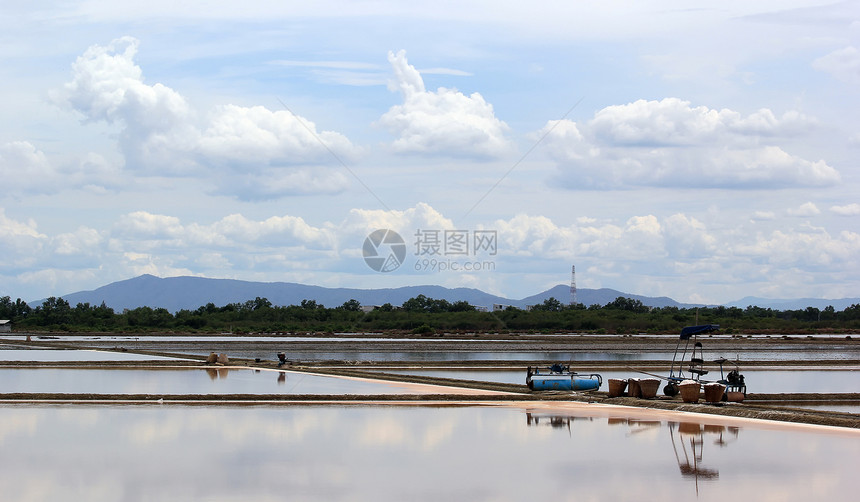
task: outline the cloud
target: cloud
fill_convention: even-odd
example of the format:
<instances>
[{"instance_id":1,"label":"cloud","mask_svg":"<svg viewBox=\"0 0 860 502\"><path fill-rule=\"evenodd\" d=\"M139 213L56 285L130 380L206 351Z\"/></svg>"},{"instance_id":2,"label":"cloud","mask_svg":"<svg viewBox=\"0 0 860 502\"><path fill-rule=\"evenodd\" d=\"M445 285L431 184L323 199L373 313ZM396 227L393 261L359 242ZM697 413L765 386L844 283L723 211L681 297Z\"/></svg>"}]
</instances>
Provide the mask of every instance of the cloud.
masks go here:
<instances>
[{"instance_id":1,"label":"cloud","mask_svg":"<svg viewBox=\"0 0 860 502\"><path fill-rule=\"evenodd\" d=\"M663 232L666 243L668 255L676 258L695 259L713 256L717 251L718 240L706 227L703 223L692 217L681 214L675 214L665 219L663 226Z\"/></svg>"},{"instance_id":2,"label":"cloud","mask_svg":"<svg viewBox=\"0 0 860 502\"><path fill-rule=\"evenodd\" d=\"M609 106L597 112L592 120L582 123L565 120L548 122L538 135L545 135L544 148L559 165L561 182L571 188L587 188L608 189L643 186L685 187L774 188L797 186L828 186L840 181L839 173L822 160L810 161L788 153L777 144L780 139L796 137L815 126L815 121L796 112L788 112L778 117L765 108L747 116L731 110L714 110L703 106L693 107L688 102L675 98L667 98L661 101L640 100L626 105Z\"/></svg>"},{"instance_id":3,"label":"cloud","mask_svg":"<svg viewBox=\"0 0 860 502\"><path fill-rule=\"evenodd\" d=\"M99 232L94 229L85 227L81 227L74 232L59 234L54 240L54 250L56 254L61 255L91 254L103 241L102 237Z\"/></svg>"},{"instance_id":4,"label":"cloud","mask_svg":"<svg viewBox=\"0 0 860 502\"><path fill-rule=\"evenodd\" d=\"M191 112L186 100L176 92L160 83L151 86L144 83L141 68L134 63L134 58L138 50L139 42L130 36L113 40L107 47L95 45L89 48L72 65L73 79L64 85L56 97L63 100L90 120L103 120L109 123L124 122L131 128L147 130L168 130L178 121L186 118Z\"/></svg>"},{"instance_id":5,"label":"cloud","mask_svg":"<svg viewBox=\"0 0 860 502\"><path fill-rule=\"evenodd\" d=\"M806 202L798 207L790 209L787 212L790 216L803 217L815 216L820 214L821 212L814 203L810 202Z\"/></svg>"},{"instance_id":6,"label":"cloud","mask_svg":"<svg viewBox=\"0 0 860 502\"><path fill-rule=\"evenodd\" d=\"M474 76L474 74L466 71L448 68L422 68L419 72L420 74L429 75L433 74L436 75L467 76Z\"/></svg>"},{"instance_id":7,"label":"cloud","mask_svg":"<svg viewBox=\"0 0 860 502\"><path fill-rule=\"evenodd\" d=\"M812 65L814 69L830 74L837 79L852 84L856 84L860 83L860 51L855 47L849 46L830 53L815 60Z\"/></svg>"},{"instance_id":8,"label":"cloud","mask_svg":"<svg viewBox=\"0 0 860 502\"><path fill-rule=\"evenodd\" d=\"M4 196L16 196L34 194L54 194L67 189L82 189L93 192L102 192L116 188L124 184L120 176L119 170L100 155L91 153L58 167L53 164L43 152L27 141L15 141L0 145L0 177L3 181Z\"/></svg>"},{"instance_id":9,"label":"cloud","mask_svg":"<svg viewBox=\"0 0 860 502\"><path fill-rule=\"evenodd\" d=\"M830 211L841 216L855 216L860 215L860 204L856 203L853 203L842 206L831 206Z\"/></svg>"},{"instance_id":10,"label":"cloud","mask_svg":"<svg viewBox=\"0 0 860 502\"><path fill-rule=\"evenodd\" d=\"M206 113L198 112L176 91L160 83L146 84L142 69L134 62L140 42L130 37L122 37L107 45L91 47L72 64L72 79L52 95L53 100L82 114L86 121L103 121L121 128L119 144L128 168L140 175L179 176L203 175L216 181L213 191L249 200L272 198L299 193L337 193L346 187L346 178L335 170L339 167L332 153L349 160L361 152L344 135L331 131L320 131L313 122L286 111L272 111L260 106L245 107L229 104L218 106ZM335 164L334 169L324 164Z\"/></svg>"},{"instance_id":11,"label":"cloud","mask_svg":"<svg viewBox=\"0 0 860 502\"><path fill-rule=\"evenodd\" d=\"M365 274L370 272L362 260L361 249L364 240L371 231L381 228L394 228L411 244L415 229L454 229L453 223L427 204L422 203L402 211L352 210L342 222L312 225L300 216L285 215L256 220L236 212L211 223L190 222L173 215L142 211L134 211L121 216L110 225L99 229L81 227L74 231L48 235L38 232L35 221L23 222L8 218L0 207L0 252L5 257L0 266L0 277L14 277L5 284L41 284L62 290L66 285L86 283L96 287L111 281L147 273L160 276L201 275L212 277L238 277L255 280L286 279L320 283L319 279L310 274L353 269Z\"/></svg>"},{"instance_id":12,"label":"cloud","mask_svg":"<svg viewBox=\"0 0 860 502\"><path fill-rule=\"evenodd\" d=\"M298 117L287 111L271 111L261 106L247 107L225 105L217 108L210 116L205 130L201 132L196 147L198 154L208 163L223 163L241 167L252 165L282 165L330 162L332 158L329 149L340 152L350 152L352 145L343 135L329 131L317 132L314 123Z\"/></svg>"},{"instance_id":13,"label":"cloud","mask_svg":"<svg viewBox=\"0 0 860 502\"><path fill-rule=\"evenodd\" d=\"M717 252L717 238L703 223L692 217L680 213L661 219L653 215L632 216L623 224L590 220L579 220L576 224L566 227L559 226L547 217L520 214L509 220L496 220L494 227L499 233L499 254L531 259L540 258L571 260L584 258L637 263L670 259L688 260L709 256Z\"/></svg>"},{"instance_id":14,"label":"cloud","mask_svg":"<svg viewBox=\"0 0 860 502\"><path fill-rule=\"evenodd\" d=\"M6 194L17 192L30 193L34 192L43 193L50 193L56 190L54 182L54 170L43 153L35 148L31 143L23 141L16 141L0 145L0 177L3 181L3 189Z\"/></svg>"},{"instance_id":15,"label":"cloud","mask_svg":"<svg viewBox=\"0 0 860 502\"><path fill-rule=\"evenodd\" d=\"M347 229L354 229L362 234L378 229L392 229L401 233L405 233L411 230L422 229L455 229L454 222L426 203L418 203L412 208L404 210L377 210L355 209L350 210L348 216L341 226Z\"/></svg>"},{"instance_id":16,"label":"cloud","mask_svg":"<svg viewBox=\"0 0 860 502\"><path fill-rule=\"evenodd\" d=\"M273 60L270 64L289 67L303 67L352 70L360 70L377 71L380 69L379 65L360 62L348 61L314 61L292 60Z\"/></svg>"},{"instance_id":17,"label":"cloud","mask_svg":"<svg viewBox=\"0 0 860 502\"><path fill-rule=\"evenodd\" d=\"M13 287L41 288L55 295L81 289L81 283L93 287L145 273L161 276L192 275L266 281L285 280L334 286L391 287L365 265L360 249L369 232L391 227L406 239L408 263L396 272L404 283L427 283L428 273L415 269L415 231L463 229L432 206L422 203L406 209L393 211L352 209L342 221L314 224L291 213L257 220L237 212L213 222L186 221L174 215L140 211L124 214L108 226L47 234L38 230L34 222L10 219L0 207L0 276L6 289L20 297ZM521 214L467 230L495 230L499 239L492 273L469 274L452 272L432 274L432 283L460 286L467 284L486 289L488 282L503 288L534 291L561 283L572 262L578 267L582 287L614 287L613 281L623 284L626 291L644 294L679 294L725 295L728 287L741 293L779 286L792 286L798 274L807 274L826 286L849 292L859 271L855 258L860 252L860 234L844 230L835 234L792 219L775 231L763 232L757 224L715 226L683 212L665 216L643 213L620 219L580 218L566 226L546 216ZM530 280L523 284L523 270ZM805 212L814 206L803 204Z\"/></svg>"},{"instance_id":18,"label":"cloud","mask_svg":"<svg viewBox=\"0 0 860 502\"><path fill-rule=\"evenodd\" d=\"M274 60L268 63L272 65L305 70L312 79L320 82L354 86L381 86L386 85L386 76L381 65L351 61L331 61Z\"/></svg>"},{"instance_id":19,"label":"cloud","mask_svg":"<svg viewBox=\"0 0 860 502\"><path fill-rule=\"evenodd\" d=\"M262 169L257 172L243 175L237 172L235 176L224 177L214 181L215 185L213 193L231 196L244 201L267 200L292 195L318 195L325 194L332 195L340 193L348 186L349 180L345 175L335 169L318 166L314 167L285 169L272 167Z\"/></svg>"},{"instance_id":20,"label":"cloud","mask_svg":"<svg viewBox=\"0 0 860 502\"><path fill-rule=\"evenodd\" d=\"M780 230L767 234L758 235L747 242L739 242L732 246L733 255L742 261L752 258L766 261L769 269L792 267L807 271L824 270L831 274L834 267L845 272L856 267L850 260L860 252L860 234L844 231L837 236L833 236L822 228L798 228L796 229Z\"/></svg>"},{"instance_id":21,"label":"cloud","mask_svg":"<svg viewBox=\"0 0 860 502\"><path fill-rule=\"evenodd\" d=\"M256 221L250 220L240 214L233 214L221 219L210 227L205 229L204 234L213 234L223 236L225 241L252 243L258 244L263 243L278 245L287 245L299 243L303 246L319 249L333 249L337 242L336 234L331 227L314 227L306 222L301 217L291 216L274 216L262 221Z\"/></svg>"},{"instance_id":22,"label":"cloud","mask_svg":"<svg viewBox=\"0 0 860 502\"><path fill-rule=\"evenodd\" d=\"M16 273L31 267L37 266L39 257L47 244L48 240L47 236L38 232L34 221L22 222L14 220L6 216L4 208L0 207L0 254L3 258L0 262L0 271L7 273Z\"/></svg>"},{"instance_id":23,"label":"cloud","mask_svg":"<svg viewBox=\"0 0 860 502\"><path fill-rule=\"evenodd\" d=\"M823 284L813 293L807 284L807 295L849 294L855 289L858 266L853 257L860 253L860 234L844 231L833 234L823 229L804 225L796 226L786 225L780 230L767 233L747 228L713 228L691 216L679 213L662 218L649 214L630 217L626 222L604 221L581 222L568 226L562 226L543 216L520 215L508 220L499 220L493 225L499 232L499 270L527 266L533 275L547 274L551 279L547 286L558 284L560 263L574 263L582 274L577 278L584 287L606 287L607 283L622 283L625 291L635 290L654 295L669 294L677 298L684 294L724 295L729 288L739 296L757 291L790 296L802 284L795 284L798 276L805 275L810 283Z\"/></svg>"},{"instance_id":24,"label":"cloud","mask_svg":"<svg viewBox=\"0 0 860 502\"><path fill-rule=\"evenodd\" d=\"M755 211L751 217L752 220L757 221L765 221L774 220L776 217L775 213L768 211Z\"/></svg>"},{"instance_id":25,"label":"cloud","mask_svg":"<svg viewBox=\"0 0 860 502\"><path fill-rule=\"evenodd\" d=\"M495 117L493 107L477 92L467 96L455 89L439 88L434 92L426 90L420 73L407 62L405 51L401 50L396 55L389 51L388 58L394 72L394 78L388 86L394 92L399 91L403 98L403 104L394 106L379 119L377 123L399 138L392 143L393 150L400 153L425 153L456 157L495 158L509 154L512 150L512 145L505 135L509 130L507 124Z\"/></svg>"}]
</instances>

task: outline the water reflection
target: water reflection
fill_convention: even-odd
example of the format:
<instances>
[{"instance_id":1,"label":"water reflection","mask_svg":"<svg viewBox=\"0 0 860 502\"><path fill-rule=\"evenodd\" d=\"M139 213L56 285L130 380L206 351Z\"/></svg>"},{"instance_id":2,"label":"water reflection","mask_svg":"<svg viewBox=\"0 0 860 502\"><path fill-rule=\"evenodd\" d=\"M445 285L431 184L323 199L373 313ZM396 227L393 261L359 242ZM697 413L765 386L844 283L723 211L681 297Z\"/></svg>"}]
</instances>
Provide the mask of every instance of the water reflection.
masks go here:
<instances>
[{"instance_id":1,"label":"water reflection","mask_svg":"<svg viewBox=\"0 0 860 502\"><path fill-rule=\"evenodd\" d=\"M740 442L730 428L704 424L682 436L681 425L594 407L535 412L533 406L284 406L210 407L173 405L118 406L0 405L0 482L4 500L279 500L384 501L405 500L687 500L713 501L762 499L788 501L853 500L856 466L860 460L857 434L830 435L807 429L786 430L745 424ZM705 468L719 472L697 496L695 478L678 472L689 463L701 484ZM690 439L703 438L695 453L691 449ZM674 455L669 433L674 433L678 455Z\"/></svg>"},{"instance_id":2,"label":"water reflection","mask_svg":"<svg viewBox=\"0 0 860 502\"><path fill-rule=\"evenodd\" d=\"M578 362L601 361L623 361L634 362L642 360L658 360L671 361L674 353L665 351L610 352L538 351L510 350L501 351L467 350L448 351L442 350L403 351L325 350L292 350L289 359L300 361L333 361L419 362L502 361L522 361L528 363L539 361L569 361ZM773 350L745 350L740 355L742 365L744 360L771 361L802 361L835 360L855 361L860 358L860 350L852 346L824 350L811 348L802 351L777 349ZM229 352L232 357L269 360L273 360L273 350L269 347L257 349L224 346L224 350ZM170 347L170 352L192 354L206 356L209 350L178 346ZM140 344L139 348L153 350L151 344Z\"/></svg>"},{"instance_id":3,"label":"water reflection","mask_svg":"<svg viewBox=\"0 0 860 502\"><path fill-rule=\"evenodd\" d=\"M555 428L567 429L570 433L570 423L576 419L574 417L553 415L543 416L529 412L526 412L527 424L529 426L540 426L544 425Z\"/></svg>"},{"instance_id":4,"label":"water reflection","mask_svg":"<svg viewBox=\"0 0 860 502\"><path fill-rule=\"evenodd\" d=\"M288 370L272 371L257 371L245 368L209 367L204 369L190 368L152 369L33 368L0 368L0 389L5 393L171 394L332 394L380 395L387 394L431 394L435 393L460 394L472 392L468 389L443 388L432 386L424 386L402 382L370 381L293 372ZM296 375L293 385L284 388L288 375Z\"/></svg>"},{"instance_id":5,"label":"water reflection","mask_svg":"<svg viewBox=\"0 0 860 502\"><path fill-rule=\"evenodd\" d=\"M694 484L696 495L699 495L700 481L716 482L720 477L720 471L716 466L705 462L705 452L708 445L723 448L738 441L740 427L687 421L667 421L621 417L608 417L605 422L609 426L627 426L626 437L632 438L638 435L656 435L666 427L676 463L683 479L691 480ZM551 414L526 411L526 422L529 427L548 426L554 429L563 429L572 434L571 423L584 420L593 421L594 417L578 417L565 414Z\"/></svg>"},{"instance_id":6,"label":"water reflection","mask_svg":"<svg viewBox=\"0 0 860 502\"><path fill-rule=\"evenodd\" d=\"M702 424L689 422L669 422L670 437L676 460L682 476L693 479L695 483L697 496L699 492L698 482L700 478L706 480L715 480L719 478L719 471L702 465L704 444ZM721 432L724 427L717 427Z\"/></svg>"},{"instance_id":7,"label":"water reflection","mask_svg":"<svg viewBox=\"0 0 860 502\"><path fill-rule=\"evenodd\" d=\"M164 361L177 360L176 358L123 352L88 350L50 349L1 349L0 354L0 361L22 361L45 362L74 361L146 361L155 360Z\"/></svg>"},{"instance_id":8,"label":"water reflection","mask_svg":"<svg viewBox=\"0 0 860 502\"><path fill-rule=\"evenodd\" d=\"M228 368L206 368L205 370L211 381L222 379L226 379L229 373L230 369Z\"/></svg>"}]
</instances>

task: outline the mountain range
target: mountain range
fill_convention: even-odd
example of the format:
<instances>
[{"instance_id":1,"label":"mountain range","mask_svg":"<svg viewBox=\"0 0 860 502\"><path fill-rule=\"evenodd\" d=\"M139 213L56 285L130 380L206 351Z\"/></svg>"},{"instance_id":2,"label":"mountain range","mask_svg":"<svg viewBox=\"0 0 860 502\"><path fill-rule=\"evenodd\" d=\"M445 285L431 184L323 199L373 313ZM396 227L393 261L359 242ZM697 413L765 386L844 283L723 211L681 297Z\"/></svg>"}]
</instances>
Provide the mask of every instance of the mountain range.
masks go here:
<instances>
[{"instance_id":1,"label":"mountain range","mask_svg":"<svg viewBox=\"0 0 860 502\"><path fill-rule=\"evenodd\" d=\"M234 303L240 303L260 297L266 298L275 305L298 305L303 300L313 300L327 307L336 307L354 298L364 305L400 304L421 294L434 299L444 299L451 302L463 300L473 305L491 307L495 304L509 305L521 308L540 303L552 296L564 303L570 302L570 290L568 285L559 285L537 294L518 299L512 299L490 294L474 288L449 288L431 285L376 289L332 288L284 282L258 282L185 276L161 278L148 274L106 285L91 291L81 291L61 296L73 306L81 302L99 306L102 302L119 312L143 306L161 307L173 312L183 309L193 310L210 302L218 306ZM632 298L652 307L676 306L683 309L702 305L680 303L668 297L650 297L630 294L608 288L596 289L577 289L576 301L585 305L604 305L620 297ZM743 307L751 305L782 310L806 308L812 306L822 309L829 304L839 311L852 304L860 303L860 298L833 300L811 299L789 300L776 300L749 297L725 305ZM41 305L44 300L31 302L31 306Z\"/></svg>"}]
</instances>

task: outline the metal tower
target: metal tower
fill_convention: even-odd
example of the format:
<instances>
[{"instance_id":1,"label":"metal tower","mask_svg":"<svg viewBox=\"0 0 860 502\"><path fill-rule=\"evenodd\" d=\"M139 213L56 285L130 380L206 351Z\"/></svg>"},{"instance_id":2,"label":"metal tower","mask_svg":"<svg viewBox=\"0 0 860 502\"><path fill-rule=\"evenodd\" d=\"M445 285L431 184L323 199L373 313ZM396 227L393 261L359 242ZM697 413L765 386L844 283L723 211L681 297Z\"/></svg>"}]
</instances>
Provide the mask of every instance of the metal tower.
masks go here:
<instances>
[{"instance_id":1,"label":"metal tower","mask_svg":"<svg viewBox=\"0 0 860 502\"><path fill-rule=\"evenodd\" d=\"M570 292L570 306L576 305L576 290L575 269L575 265L572 265L571 275Z\"/></svg>"}]
</instances>

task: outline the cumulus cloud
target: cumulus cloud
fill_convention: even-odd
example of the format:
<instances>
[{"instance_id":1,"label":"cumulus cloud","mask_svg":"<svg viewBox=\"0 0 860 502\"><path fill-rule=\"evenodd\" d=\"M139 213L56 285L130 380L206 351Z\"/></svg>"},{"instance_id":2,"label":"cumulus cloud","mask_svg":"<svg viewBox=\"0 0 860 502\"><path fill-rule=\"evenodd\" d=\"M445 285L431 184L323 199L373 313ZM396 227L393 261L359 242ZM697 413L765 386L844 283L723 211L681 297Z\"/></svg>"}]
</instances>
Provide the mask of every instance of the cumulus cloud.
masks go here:
<instances>
[{"instance_id":1,"label":"cumulus cloud","mask_svg":"<svg viewBox=\"0 0 860 502\"><path fill-rule=\"evenodd\" d=\"M853 46L849 46L830 53L817 59L813 63L813 68L830 74L839 80L852 84L856 84L860 83L860 50Z\"/></svg>"},{"instance_id":2,"label":"cumulus cloud","mask_svg":"<svg viewBox=\"0 0 860 502\"><path fill-rule=\"evenodd\" d=\"M335 233L331 227L315 227L305 222L303 218L289 215L281 216L274 216L262 221L253 221L240 214L233 214L221 219L205 230L204 234L212 234L222 236L224 241L261 243L265 242L276 245L294 245L298 243L308 248L325 249L333 249L336 245L337 241Z\"/></svg>"},{"instance_id":3,"label":"cumulus cloud","mask_svg":"<svg viewBox=\"0 0 860 502\"><path fill-rule=\"evenodd\" d=\"M290 195L302 195L337 194L341 192L348 186L349 180L343 173L331 168L317 166L313 167L292 168L287 170L270 167L261 169L257 172L244 174L236 173L236 176L227 176L214 180L214 193L224 195L232 196L244 201L275 199Z\"/></svg>"},{"instance_id":4,"label":"cumulus cloud","mask_svg":"<svg viewBox=\"0 0 860 502\"><path fill-rule=\"evenodd\" d=\"M139 174L178 176L206 173L219 181L214 191L246 199L269 198L298 193L331 193L343 190L347 179L336 171L339 166L326 167L327 162L337 164L331 152L348 159L360 152L344 135L330 131L320 131L313 122L286 111L272 111L260 106L248 107L226 104L204 113L194 110L182 95L161 83L149 84L145 82L142 69L134 62L140 42L130 37L122 37L107 45L90 47L72 66L72 79L52 95L55 101L80 113L88 121L103 121L121 128L119 145L128 167Z\"/></svg>"},{"instance_id":5,"label":"cumulus cloud","mask_svg":"<svg viewBox=\"0 0 860 502\"><path fill-rule=\"evenodd\" d=\"M855 216L860 215L860 204L856 203L846 204L848 205L838 206L831 206L830 211L838 215L843 216Z\"/></svg>"},{"instance_id":6,"label":"cumulus cloud","mask_svg":"<svg viewBox=\"0 0 860 502\"><path fill-rule=\"evenodd\" d=\"M260 221L251 220L240 214L229 215L211 224L184 223L177 217L141 211L137 211L125 215L118 220L110 234L118 244L118 251L144 251L149 253L166 250L182 250L183 254L195 254L200 251L223 253L227 251L246 253L262 253L291 248L326 250L332 251L336 248L337 238L335 229L330 227L312 227L300 217L292 216L273 217Z\"/></svg>"},{"instance_id":7,"label":"cumulus cloud","mask_svg":"<svg viewBox=\"0 0 860 502\"><path fill-rule=\"evenodd\" d=\"M661 101L640 100L626 105L609 106L597 112L592 120L582 123L566 120L549 122L538 134L546 136L544 144L551 157L558 162L562 182L572 188L621 188L635 186L668 186L758 188L773 188L793 186L827 186L840 181L839 173L822 160L810 161L784 151L778 144L778 139L797 136L815 125L813 120L796 112L789 112L778 117L769 110L763 109L747 116L731 110L714 110L703 106L695 107L677 98L667 98Z\"/></svg>"},{"instance_id":8,"label":"cumulus cloud","mask_svg":"<svg viewBox=\"0 0 860 502\"><path fill-rule=\"evenodd\" d=\"M796 267L806 270L814 270L829 267L845 270L845 265L856 268L851 260L860 250L860 234L844 231L835 236L820 228L798 228L800 229L779 230L766 235L758 235L753 239L733 245L733 253L741 259L749 257L765 260L772 267Z\"/></svg>"},{"instance_id":9,"label":"cumulus cloud","mask_svg":"<svg viewBox=\"0 0 860 502\"><path fill-rule=\"evenodd\" d=\"M23 141L17 141L0 145L0 177L3 181L3 188L6 193L15 192L52 192L56 188L53 183L54 171L44 154L38 150L31 143Z\"/></svg>"},{"instance_id":10,"label":"cumulus cloud","mask_svg":"<svg viewBox=\"0 0 860 502\"><path fill-rule=\"evenodd\" d=\"M211 115L206 128L200 136L197 147L209 163L225 162L237 165L250 164L267 165L290 164L310 162L316 163L332 160L326 147L336 151L349 152L353 147L343 135L329 131L316 132L315 123L296 117L287 111L271 111L261 106L247 107L225 105L217 108Z\"/></svg>"},{"instance_id":11,"label":"cumulus cloud","mask_svg":"<svg viewBox=\"0 0 860 502\"><path fill-rule=\"evenodd\" d=\"M0 177L3 181L4 195L35 194L53 194L65 189L77 188L95 192L103 192L117 187L123 184L118 169L98 154L92 153L58 166L51 162L45 154L30 142L24 141L15 141L0 145Z\"/></svg>"},{"instance_id":12,"label":"cumulus cloud","mask_svg":"<svg viewBox=\"0 0 860 502\"><path fill-rule=\"evenodd\" d=\"M93 228L81 227L74 232L59 234L54 240L54 244L55 252L59 255L92 254L94 249L96 249L103 241L101 234Z\"/></svg>"},{"instance_id":13,"label":"cumulus cloud","mask_svg":"<svg viewBox=\"0 0 860 502\"><path fill-rule=\"evenodd\" d=\"M766 211L755 211L752 216L751 219L755 221L767 221L776 219L776 214L774 212Z\"/></svg>"},{"instance_id":14,"label":"cumulus cloud","mask_svg":"<svg viewBox=\"0 0 860 502\"><path fill-rule=\"evenodd\" d=\"M820 214L821 212L815 204L811 202L807 202L795 208L792 208L787 211L790 216L803 217L815 216Z\"/></svg>"},{"instance_id":15,"label":"cumulus cloud","mask_svg":"<svg viewBox=\"0 0 860 502\"><path fill-rule=\"evenodd\" d=\"M405 210L379 210L351 209L345 221L340 225L345 229L354 229L359 232L366 233L378 229L392 229L401 233L406 233L412 230L423 229L438 229L442 230L455 228L453 221L428 204L421 202L412 207Z\"/></svg>"},{"instance_id":16,"label":"cumulus cloud","mask_svg":"<svg viewBox=\"0 0 860 502\"><path fill-rule=\"evenodd\" d=\"M625 223L601 222L594 220L580 220L574 225L564 227L543 216L518 215L508 220L497 220L494 226L499 232L500 253L530 258L579 259L583 258L634 263L670 259L686 260L708 256L717 251L717 238L703 223L692 217L679 213L662 219L652 215L632 216Z\"/></svg>"},{"instance_id":17,"label":"cumulus cloud","mask_svg":"<svg viewBox=\"0 0 860 502\"><path fill-rule=\"evenodd\" d=\"M34 220L20 221L7 216L4 208L0 207L0 255L4 256L0 263L0 276L7 274L15 277L17 282L55 285L64 278L79 280L88 274L87 269L100 268L104 255L104 241L100 232L83 226L72 232L66 232L55 235L48 235L39 231ZM4 280L8 285L12 280ZM58 267L58 262L64 265Z\"/></svg>"},{"instance_id":18,"label":"cumulus cloud","mask_svg":"<svg viewBox=\"0 0 860 502\"><path fill-rule=\"evenodd\" d=\"M132 127L153 130L166 130L190 114L190 109L184 98L176 92L160 83L151 86L144 83L142 69L133 62L140 42L131 37L123 37L113 41L107 46L92 46L72 64L73 77L56 96L63 100L90 120L103 120L110 123L121 121Z\"/></svg>"},{"instance_id":19,"label":"cumulus cloud","mask_svg":"<svg viewBox=\"0 0 860 502\"><path fill-rule=\"evenodd\" d=\"M510 153L513 147L505 135L509 130L507 124L495 117L493 107L477 92L468 96L454 89L440 87L435 92L426 90L421 74L407 60L405 51L401 50L396 54L389 52L388 57L394 73L394 78L388 85L393 92L400 92L403 98L403 104L394 106L379 119L379 124L398 137L392 144L393 150L403 153L425 153L459 157L496 158Z\"/></svg>"},{"instance_id":20,"label":"cumulus cloud","mask_svg":"<svg viewBox=\"0 0 860 502\"><path fill-rule=\"evenodd\" d=\"M79 289L81 282L95 286L145 273L162 276L195 275L263 280L285 280L342 286L345 275L373 281L361 255L362 243L370 232L383 228L395 229L407 243L409 261L417 258L415 231L463 229L432 206L422 203L409 208L391 211L354 209L341 221L315 224L291 214L255 219L236 212L212 222L186 221L174 215L140 211L127 213L105 228L86 228L50 235L39 231L34 222L11 219L0 207L0 273L5 285L46 284ZM621 280L629 292L678 294L678 276L697 280L681 281L696 285L756 285L789 284L794 276L786 270L834 276L831 282L849 290L858 272L855 258L860 252L860 234L844 230L835 234L792 219L777 231L765 232L754 226L714 226L682 212L664 216L645 213L621 219L580 218L566 225L545 216L521 214L470 229L496 230L498 241L494 272L476 282L465 274L440 274L437 282L459 287L466 283L485 288L487 284L512 280L522 289L522 270L528 270L530 278L546 276L550 286L560 283L570 263L575 263L589 287L602 287L601 282ZM408 263L397 272L404 280L419 273ZM333 269L339 272L337 280L331 278Z\"/></svg>"},{"instance_id":21,"label":"cumulus cloud","mask_svg":"<svg viewBox=\"0 0 860 502\"><path fill-rule=\"evenodd\" d=\"M18 271L35 265L44 248L48 242L48 237L37 231L35 222L31 221L25 222L20 222L6 216L4 208L0 207L0 254L3 258L0 262L0 271L7 272Z\"/></svg>"},{"instance_id":22,"label":"cumulus cloud","mask_svg":"<svg viewBox=\"0 0 860 502\"><path fill-rule=\"evenodd\" d=\"M832 294L835 287L848 296L855 287L858 265L852 257L860 253L860 234L843 230L835 234L808 225L790 226L769 233L747 228L713 228L689 215L679 213L666 217L644 215L630 217L626 222L606 221L583 221L565 227L543 216L519 215L508 220L498 220L494 226L499 232L500 269L512 267L519 269L518 263L525 262L533 274L549 274L551 286L559 283L559 264L575 263L579 272L578 280L584 287L605 287L607 282L623 283L625 290L645 291L649 294L679 296L678 290L686 290L687 294L701 294L713 284L712 294L724 294L729 288L740 296L752 290L788 295L799 275L815 276L815 281L830 284L826 289L819 289L818 295Z\"/></svg>"}]
</instances>

